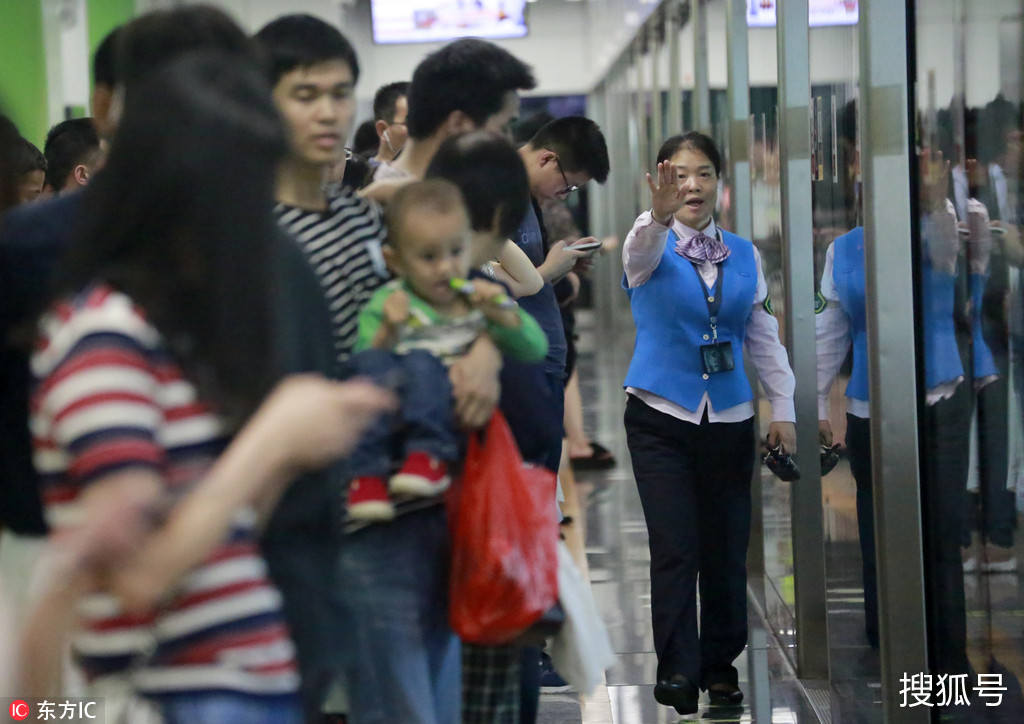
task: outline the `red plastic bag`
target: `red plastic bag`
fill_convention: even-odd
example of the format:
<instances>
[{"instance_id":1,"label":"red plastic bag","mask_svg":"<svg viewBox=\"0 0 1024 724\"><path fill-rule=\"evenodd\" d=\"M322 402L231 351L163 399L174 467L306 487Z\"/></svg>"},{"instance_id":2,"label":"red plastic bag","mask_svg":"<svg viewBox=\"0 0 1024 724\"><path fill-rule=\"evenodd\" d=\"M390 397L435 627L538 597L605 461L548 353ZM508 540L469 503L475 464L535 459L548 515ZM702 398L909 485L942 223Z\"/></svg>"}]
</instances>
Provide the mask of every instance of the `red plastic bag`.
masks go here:
<instances>
[{"instance_id":1,"label":"red plastic bag","mask_svg":"<svg viewBox=\"0 0 1024 724\"><path fill-rule=\"evenodd\" d=\"M555 507L556 475L545 468L523 463L511 432L503 416L497 410L489 423L482 444L477 434L471 435L462 477L453 488L449 501L449 510L453 549L450 589L450 624L464 642L487 645L507 644L528 628L557 601L558 594L556 545L558 540L558 525Z\"/></svg>"}]
</instances>

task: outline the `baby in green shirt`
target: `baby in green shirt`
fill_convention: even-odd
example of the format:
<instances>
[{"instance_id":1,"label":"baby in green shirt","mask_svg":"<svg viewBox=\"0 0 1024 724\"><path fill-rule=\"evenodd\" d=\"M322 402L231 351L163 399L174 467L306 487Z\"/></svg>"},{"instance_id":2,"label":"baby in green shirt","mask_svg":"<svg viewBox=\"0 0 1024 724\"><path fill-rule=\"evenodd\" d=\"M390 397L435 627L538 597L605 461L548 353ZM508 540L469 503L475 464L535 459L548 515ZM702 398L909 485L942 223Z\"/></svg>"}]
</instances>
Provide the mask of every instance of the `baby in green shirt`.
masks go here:
<instances>
[{"instance_id":1,"label":"baby in green shirt","mask_svg":"<svg viewBox=\"0 0 1024 724\"><path fill-rule=\"evenodd\" d=\"M402 401L399 412L384 417L365 434L348 462L352 474L347 496L349 518L356 520L390 520L394 515L394 501L406 498L428 498L440 495L450 484L449 466L458 459L460 438L456 429L447 367L467 352L479 335L486 332L504 355L526 362L540 362L548 351L546 337L535 320L507 298L501 285L476 277L467 285L458 284L494 255L490 244L474 242L460 189L448 181L434 179L403 186L390 202L387 211L388 244L384 256L398 278L377 291L360 314L356 353L351 360L354 371L396 389ZM395 459L402 459L400 470L388 477Z\"/></svg>"}]
</instances>

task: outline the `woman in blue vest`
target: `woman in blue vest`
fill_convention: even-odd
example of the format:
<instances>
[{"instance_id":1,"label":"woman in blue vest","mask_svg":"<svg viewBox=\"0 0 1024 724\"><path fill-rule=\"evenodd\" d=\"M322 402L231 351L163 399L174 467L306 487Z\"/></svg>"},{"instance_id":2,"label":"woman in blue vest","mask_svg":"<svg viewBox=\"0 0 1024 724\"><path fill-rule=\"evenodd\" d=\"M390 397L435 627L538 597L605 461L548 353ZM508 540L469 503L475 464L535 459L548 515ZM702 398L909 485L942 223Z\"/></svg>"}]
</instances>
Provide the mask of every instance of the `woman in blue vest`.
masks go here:
<instances>
[{"instance_id":1,"label":"woman in blue vest","mask_svg":"<svg viewBox=\"0 0 1024 724\"><path fill-rule=\"evenodd\" d=\"M953 204L945 196L948 168L941 162L922 156L921 287L926 399L925 416L920 422L923 449L924 519L928 538L925 553L928 565L926 581L932 666L938 673L967 673L965 601L959 545L964 518L964 494L967 479L970 396L958 339L956 286L961 246ZM865 287L864 230L859 226L836 239L827 251L816 311L818 366L819 433L823 444L833 444L827 399L832 383L852 345L853 367L845 392L847 408L846 444L856 487L858 528L862 553L866 636L873 649L879 646L876 558L874 540ZM984 289L991 240L974 231L967 239L971 291ZM973 369L975 379L989 379L996 370L975 315ZM980 228L973 217L970 226Z\"/></svg>"},{"instance_id":2,"label":"woman in blue vest","mask_svg":"<svg viewBox=\"0 0 1024 724\"><path fill-rule=\"evenodd\" d=\"M864 228L859 226L835 239L828 249L815 309L816 318L819 435L823 445L833 445L833 434L830 422L828 396L833 383L852 346L853 353L852 373L845 389L847 426L845 439L851 471L855 480L857 520L862 560L866 636L871 647L877 649L879 644L876 559L874 542L873 505L870 447L870 421L865 293Z\"/></svg>"},{"instance_id":3,"label":"woman in blue vest","mask_svg":"<svg viewBox=\"0 0 1024 724\"><path fill-rule=\"evenodd\" d=\"M659 152L657 178L647 175L653 207L637 219L623 246L624 286L630 299L637 332L632 361L624 385L629 396L624 419L631 458L649 532L653 627L658 666L655 700L684 714L698 711L698 688L708 691L712 705L738 704L743 698L733 662L747 644L746 559L751 513L750 485L754 463L753 393L744 371L744 347L748 351L774 409L768 444L796 452L793 402L794 380L770 307L759 253L751 242L719 229L713 220L722 158L710 137L693 132L668 138ZM701 601L700 636L698 632L696 602L698 575Z\"/></svg>"}]
</instances>

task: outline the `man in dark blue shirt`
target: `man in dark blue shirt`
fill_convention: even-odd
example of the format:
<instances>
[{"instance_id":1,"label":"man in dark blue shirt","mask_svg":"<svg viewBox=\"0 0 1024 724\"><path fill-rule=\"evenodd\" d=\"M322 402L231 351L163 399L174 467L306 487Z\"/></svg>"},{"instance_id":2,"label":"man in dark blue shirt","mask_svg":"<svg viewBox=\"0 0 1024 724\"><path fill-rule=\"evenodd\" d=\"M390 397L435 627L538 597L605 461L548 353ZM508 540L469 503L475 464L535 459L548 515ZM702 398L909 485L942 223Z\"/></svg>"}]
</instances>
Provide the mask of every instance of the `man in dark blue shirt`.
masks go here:
<instances>
[{"instance_id":1,"label":"man in dark blue shirt","mask_svg":"<svg viewBox=\"0 0 1024 724\"><path fill-rule=\"evenodd\" d=\"M563 239L551 243L546 237L538 201L555 197L564 198L591 180L604 183L610 170L605 140L598 126L587 118L575 116L555 120L545 125L518 151L527 169L533 204L513 238L537 268L544 280L544 286L538 294L518 299L522 308L534 316L548 337L549 353L541 365L524 365L507 360L503 371L501 408L515 434L524 460L544 465L557 473L561 455L565 370L567 346L563 324L553 285L579 264L585 264L599 246L596 239L587 236L569 247Z\"/></svg>"}]
</instances>

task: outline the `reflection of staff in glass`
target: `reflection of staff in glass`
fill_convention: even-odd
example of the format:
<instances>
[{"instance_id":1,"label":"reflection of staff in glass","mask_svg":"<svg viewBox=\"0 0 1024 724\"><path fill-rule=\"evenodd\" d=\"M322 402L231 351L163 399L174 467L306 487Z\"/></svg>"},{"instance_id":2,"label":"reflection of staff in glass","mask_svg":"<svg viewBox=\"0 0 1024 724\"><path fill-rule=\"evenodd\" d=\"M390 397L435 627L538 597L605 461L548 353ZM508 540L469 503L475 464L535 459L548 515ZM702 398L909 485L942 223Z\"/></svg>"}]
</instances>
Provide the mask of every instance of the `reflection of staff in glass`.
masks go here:
<instances>
[{"instance_id":1,"label":"reflection of staff in glass","mask_svg":"<svg viewBox=\"0 0 1024 724\"><path fill-rule=\"evenodd\" d=\"M828 401L829 391L851 347L853 351L852 373L846 388L846 446L851 469L856 485L856 510L862 561L866 636L872 648L879 647L877 583L874 537L868 394L868 376L863 227L858 227L836 238L828 248L815 309L818 373L819 438L823 445L832 446L833 440Z\"/></svg>"},{"instance_id":2,"label":"reflection of staff in glass","mask_svg":"<svg viewBox=\"0 0 1024 724\"><path fill-rule=\"evenodd\" d=\"M985 572L1006 572L1017 568L1013 549L1016 509L1013 491L1007 490L1010 436L1008 431L1010 362L1009 318L1012 266L1019 266L1022 260L1017 218L1009 196L1007 173L1003 166L1012 167L1008 143L1015 116L1012 105L998 98L981 110L967 110L965 149L967 158L960 182L953 185L962 236L969 242L962 268L969 271L973 371L976 403L976 454L972 454L971 471L976 473L976 492L969 494L963 539L965 572L978 568L978 561L970 530L980 528L984 545L980 568ZM983 248L983 259L978 260L972 250Z\"/></svg>"},{"instance_id":3,"label":"reflection of staff in glass","mask_svg":"<svg viewBox=\"0 0 1024 724\"><path fill-rule=\"evenodd\" d=\"M946 197L948 166L940 153L925 152L921 159L922 218L921 233L923 245L921 283L927 401L922 437L925 465L922 486L926 571L926 591L933 665L939 673L967 673L965 602L959 544L963 521L963 497L966 487L968 455L967 439L970 398L957 345L955 288L960 244L953 205ZM863 227L859 227L840 237L829 247L815 324L818 338L819 424L822 443L832 444L826 397L849 347L853 347L853 368L847 388L847 445L857 489L858 522L864 566L866 634L872 646L878 646L877 585L875 566L870 453ZM976 264L986 263L981 247L973 254Z\"/></svg>"},{"instance_id":4,"label":"reflection of staff in glass","mask_svg":"<svg viewBox=\"0 0 1024 724\"><path fill-rule=\"evenodd\" d=\"M922 501L924 524L926 606L929 618L929 646L934 669L939 673L967 673L965 600L962 564L959 545L964 523L964 505L969 455L968 439L970 408L970 388L964 384L965 373L957 346L955 290L958 258L960 250L954 207L947 197L949 166L940 152L923 151L920 167L922 207L921 232L922 254L921 282L924 338L926 405L922 428Z\"/></svg>"}]
</instances>

